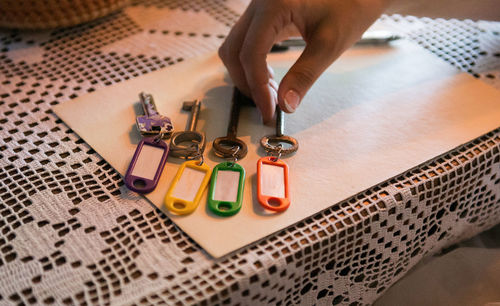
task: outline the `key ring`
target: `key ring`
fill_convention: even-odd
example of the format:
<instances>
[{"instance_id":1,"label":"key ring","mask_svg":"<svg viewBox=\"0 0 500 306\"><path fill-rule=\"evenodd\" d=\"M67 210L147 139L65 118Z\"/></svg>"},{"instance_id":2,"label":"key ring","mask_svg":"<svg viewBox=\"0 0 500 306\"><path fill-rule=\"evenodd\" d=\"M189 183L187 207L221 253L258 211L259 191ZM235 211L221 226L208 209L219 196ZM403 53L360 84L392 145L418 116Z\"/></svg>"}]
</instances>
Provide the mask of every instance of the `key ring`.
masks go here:
<instances>
[{"instance_id":1,"label":"key ring","mask_svg":"<svg viewBox=\"0 0 500 306\"><path fill-rule=\"evenodd\" d=\"M283 148L282 144L281 143L275 146L276 149L277 147L278 153L277 151L277 155L274 159L274 162L276 162L280 159L282 154ZM268 150L267 151L268 156L273 156L274 151Z\"/></svg>"},{"instance_id":2,"label":"key ring","mask_svg":"<svg viewBox=\"0 0 500 306\"><path fill-rule=\"evenodd\" d=\"M196 148L196 154L191 156L186 157L186 160L195 160L195 159L199 158L201 159L199 165L197 166L202 166L204 162L204 158L203 154L200 150L199 146L197 144L193 144L192 143L191 148Z\"/></svg>"},{"instance_id":3,"label":"key ring","mask_svg":"<svg viewBox=\"0 0 500 306\"><path fill-rule=\"evenodd\" d=\"M260 142L261 146L267 152L275 152L281 145L281 154L286 155L293 153L297 151L299 146L298 142L294 137L284 135L280 136L273 135L269 135L261 138ZM280 144L276 145L271 144L277 142L281 142L291 145L287 148L285 148Z\"/></svg>"},{"instance_id":4,"label":"key ring","mask_svg":"<svg viewBox=\"0 0 500 306\"><path fill-rule=\"evenodd\" d=\"M164 135L166 134L164 130L162 129L159 134L155 136L153 141L156 143L160 142L163 138Z\"/></svg>"},{"instance_id":5,"label":"key ring","mask_svg":"<svg viewBox=\"0 0 500 306\"><path fill-rule=\"evenodd\" d=\"M236 149L232 154L233 161L231 163L231 167L235 165L235 164L238 160L238 158L237 154L240 149L240 147L238 146L233 146L231 150L235 149L236 147Z\"/></svg>"}]
</instances>

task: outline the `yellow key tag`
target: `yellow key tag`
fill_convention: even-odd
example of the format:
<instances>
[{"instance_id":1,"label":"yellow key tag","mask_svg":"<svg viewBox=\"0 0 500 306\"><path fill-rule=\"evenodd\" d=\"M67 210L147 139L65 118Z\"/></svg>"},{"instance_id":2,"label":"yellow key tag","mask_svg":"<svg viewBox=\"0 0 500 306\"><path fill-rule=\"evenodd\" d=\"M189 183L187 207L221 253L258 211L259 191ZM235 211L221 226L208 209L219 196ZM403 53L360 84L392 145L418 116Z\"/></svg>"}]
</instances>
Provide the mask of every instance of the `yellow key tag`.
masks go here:
<instances>
[{"instance_id":1,"label":"yellow key tag","mask_svg":"<svg viewBox=\"0 0 500 306\"><path fill-rule=\"evenodd\" d=\"M166 207L172 212L181 215L192 213L197 207L203 193L209 182L211 174L211 169L206 163L202 163L198 160L192 160L182 163L173 180L166 195L164 202Z\"/></svg>"}]
</instances>

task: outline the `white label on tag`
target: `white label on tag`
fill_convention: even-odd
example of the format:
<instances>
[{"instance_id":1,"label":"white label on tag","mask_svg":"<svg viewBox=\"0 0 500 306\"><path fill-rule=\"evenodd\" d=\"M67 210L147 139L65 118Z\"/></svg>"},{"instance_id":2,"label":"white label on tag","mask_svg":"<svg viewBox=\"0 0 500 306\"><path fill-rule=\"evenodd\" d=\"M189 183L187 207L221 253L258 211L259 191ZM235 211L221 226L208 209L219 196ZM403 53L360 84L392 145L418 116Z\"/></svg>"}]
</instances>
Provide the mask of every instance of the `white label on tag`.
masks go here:
<instances>
[{"instance_id":1,"label":"white label on tag","mask_svg":"<svg viewBox=\"0 0 500 306\"><path fill-rule=\"evenodd\" d=\"M234 171L229 171L218 171L216 181L214 196L214 201L236 202L237 200L238 191L240 175L240 172Z\"/></svg>"},{"instance_id":2,"label":"white label on tag","mask_svg":"<svg viewBox=\"0 0 500 306\"><path fill-rule=\"evenodd\" d=\"M285 198L284 175L284 168L279 166L275 166L267 164L261 164L261 191L262 195L267 196L279 198Z\"/></svg>"},{"instance_id":3,"label":"white label on tag","mask_svg":"<svg viewBox=\"0 0 500 306\"><path fill-rule=\"evenodd\" d=\"M162 157L164 152L164 149L149 145L144 144L140 152L134 167L132 171L131 175L139 177L146 179L153 180L156 173Z\"/></svg>"},{"instance_id":4,"label":"white label on tag","mask_svg":"<svg viewBox=\"0 0 500 306\"><path fill-rule=\"evenodd\" d=\"M172 197L192 202L195 198L205 176L205 172L193 169L189 167L185 167L183 172L172 193Z\"/></svg>"}]
</instances>

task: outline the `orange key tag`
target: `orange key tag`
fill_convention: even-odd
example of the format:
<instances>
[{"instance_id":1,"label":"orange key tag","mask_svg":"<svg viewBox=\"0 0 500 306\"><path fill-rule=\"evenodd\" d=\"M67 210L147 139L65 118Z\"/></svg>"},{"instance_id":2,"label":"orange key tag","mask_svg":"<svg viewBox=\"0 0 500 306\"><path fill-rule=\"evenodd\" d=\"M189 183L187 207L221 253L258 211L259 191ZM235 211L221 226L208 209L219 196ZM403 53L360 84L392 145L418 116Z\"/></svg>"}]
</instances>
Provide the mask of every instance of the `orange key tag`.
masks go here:
<instances>
[{"instance_id":1,"label":"orange key tag","mask_svg":"<svg viewBox=\"0 0 500 306\"><path fill-rule=\"evenodd\" d=\"M257 195L259 203L265 208L272 211L281 212L287 209L290 205L289 186L289 169L287 164L282 160L272 156L267 156L259 159L257 165Z\"/></svg>"}]
</instances>

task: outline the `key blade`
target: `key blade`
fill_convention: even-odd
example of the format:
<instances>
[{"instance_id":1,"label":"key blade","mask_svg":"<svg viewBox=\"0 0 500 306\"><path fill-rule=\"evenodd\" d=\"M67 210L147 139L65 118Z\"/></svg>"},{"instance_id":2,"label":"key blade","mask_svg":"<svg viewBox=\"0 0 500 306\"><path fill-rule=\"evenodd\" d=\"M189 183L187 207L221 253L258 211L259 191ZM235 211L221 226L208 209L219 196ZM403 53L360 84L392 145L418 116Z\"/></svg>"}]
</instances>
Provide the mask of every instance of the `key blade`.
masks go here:
<instances>
[{"instance_id":1,"label":"key blade","mask_svg":"<svg viewBox=\"0 0 500 306\"><path fill-rule=\"evenodd\" d=\"M159 114L156 107L154 100L151 94L148 94L142 91L139 95L141 104L145 115L148 116L158 115Z\"/></svg>"},{"instance_id":2,"label":"key blade","mask_svg":"<svg viewBox=\"0 0 500 306\"><path fill-rule=\"evenodd\" d=\"M232 103L230 116L230 120L227 131L227 137L232 138L236 138L239 118L240 111L243 94L235 87L234 87L232 99Z\"/></svg>"},{"instance_id":3,"label":"key blade","mask_svg":"<svg viewBox=\"0 0 500 306\"><path fill-rule=\"evenodd\" d=\"M283 136L284 132L284 113L279 106L278 104L276 107L276 136L280 137Z\"/></svg>"}]
</instances>

